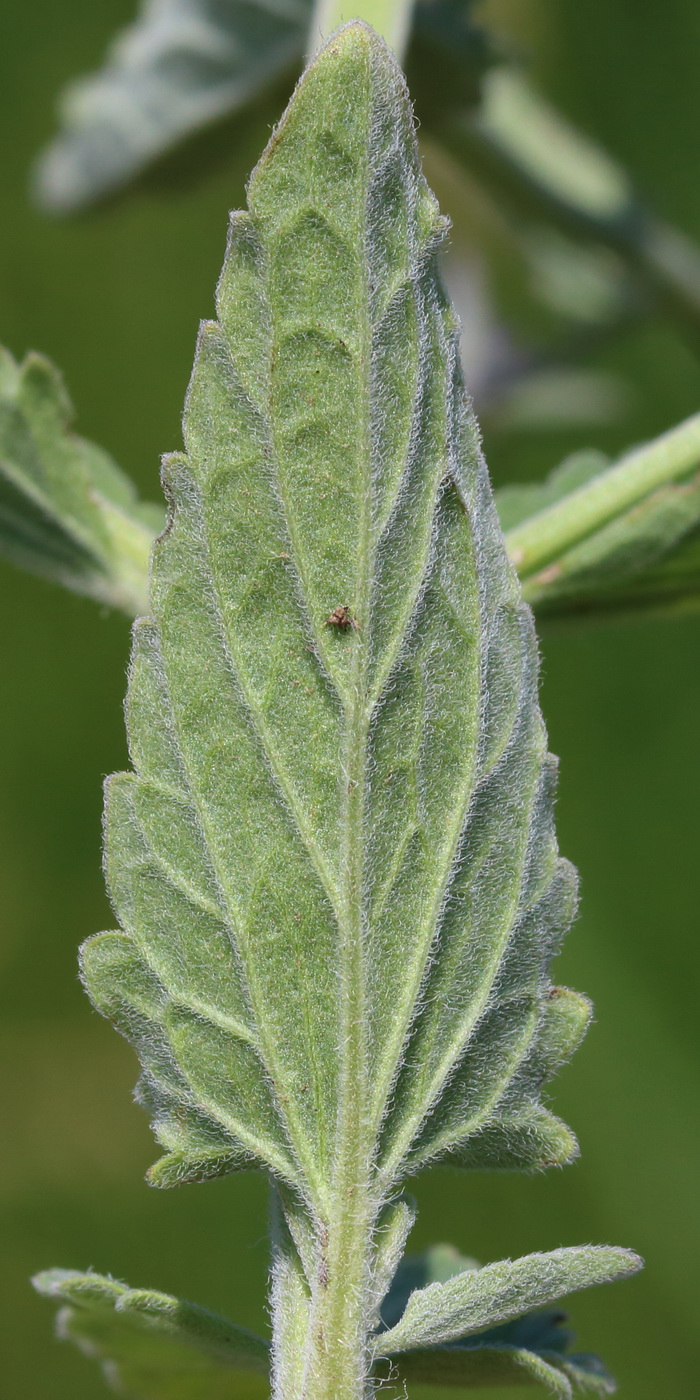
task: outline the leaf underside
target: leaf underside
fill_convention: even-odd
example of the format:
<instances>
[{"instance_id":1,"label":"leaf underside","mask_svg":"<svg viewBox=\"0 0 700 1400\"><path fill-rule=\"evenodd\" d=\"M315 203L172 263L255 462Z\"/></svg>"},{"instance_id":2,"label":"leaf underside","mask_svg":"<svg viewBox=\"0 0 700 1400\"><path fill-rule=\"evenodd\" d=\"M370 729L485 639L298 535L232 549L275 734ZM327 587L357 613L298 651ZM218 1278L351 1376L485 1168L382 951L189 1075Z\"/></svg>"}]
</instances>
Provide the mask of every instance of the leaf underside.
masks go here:
<instances>
[{"instance_id":1,"label":"leaf underside","mask_svg":"<svg viewBox=\"0 0 700 1400\"><path fill-rule=\"evenodd\" d=\"M498 1299L489 1285L489 1268L480 1282L478 1265L448 1245L438 1245L419 1255L405 1255L381 1308L382 1329L374 1346L380 1359L374 1368L385 1384L417 1384L462 1389L514 1385L542 1385L555 1395L570 1400L574 1390L606 1396L615 1390L614 1382L596 1356L572 1353L573 1334L564 1326L567 1315L559 1310L533 1311L479 1333L459 1336L450 1345L417 1347L405 1352L393 1352L389 1339L392 1330L401 1320L411 1295L420 1290L422 1303L426 1302L424 1290L436 1283L441 1284L468 1273L484 1298L490 1293L490 1306L498 1308ZM511 1265L497 1265L502 1275L507 1267L511 1283L516 1280L523 1260ZM630 1272L634 1268L631 1257L617 1250L618 1261ZM572 1257L569 1278L574 1288L574 1276L581 1260ZM548 1267L548 1256L538 1256L545 1272ZM580 1251L568 1251L573 1257Z\"/></svg>"},{"instance_id":2,"label":"leaf underside","mask_svg":"<svg viewBox=\"0 0 700 1400\"><path fill-rule=\"evenodd\" d=\"M570 1132L539 1103L540 1085L573 1050L588 1021L586 1000L549 984L549 962L573 914L575 875L557 855L552 818L554 771L537 702L537 655L531 617L505 553L474 421L462 391L454 321L435 268L445 226L420 171L407 96L398 69L382 42L363 25L351 25L329 44L307 73L249 184L249 212L234 214L217 299L218 320L203 324L184 416L185 452L166 459L164 478L172 515L152 555L151 618L136 625L127 706L133 772L112 777L108 789L105 869L121 928L87 943L83 974L94 1001L136 1045L144 1067L140 1090L167 1154L151 1173L162 1186L257 1165L319 1200L331 1176L343 1075L346 1027L362 1031L358 1092L381 1191L434 1157L465 1166L535 1168L569 1159L576 1148Z\"/></svg>"},{"instance_id":3,"label":"leaf underside","mask_svg":"<svg viewBox=\"0 0 700 1400\"><path fill-rule=\"evenodd\" d=\"M514 1261L506 1260L478 1269L471 1268L412 1292L398 1321L376 1340L376 1355L389 1355L418 1348L455 1343L473 1344L479 1332L520 1318L531 1309L546 1306L579 1289L631 1276L641 1267L640 1258L628 1250L604 1246L580 1246L529 1255Z\"/></svg>"}]
</instances>

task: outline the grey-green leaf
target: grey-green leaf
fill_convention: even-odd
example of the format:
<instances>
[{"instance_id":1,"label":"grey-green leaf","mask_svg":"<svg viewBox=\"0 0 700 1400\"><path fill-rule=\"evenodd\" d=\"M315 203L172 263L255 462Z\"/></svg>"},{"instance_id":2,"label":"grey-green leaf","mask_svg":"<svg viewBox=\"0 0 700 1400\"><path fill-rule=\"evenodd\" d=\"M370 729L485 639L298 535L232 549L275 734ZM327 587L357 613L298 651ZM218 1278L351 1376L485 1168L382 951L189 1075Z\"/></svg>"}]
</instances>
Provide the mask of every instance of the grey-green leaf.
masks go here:
<instances>
[{"instance_id":1,"label":"grey-green leaf","mask_svg":"<svg viewBox=\"0 0 700 1400\"><path fill-rule=\"evenodd\" d=\"M438 1347L406 1352L391 1359L390 1379L409 1385L416 1383L452 1389L476 1389L511 1386L535 1385L543 1387L551 1394L564 1400L570 1400L575 1390L604 1396L613 1393L616 1387L611 1377L597 1365L594 1358L562 1357L556 1354L544 1354L521 1347L500 1344L469 1347Z\"/></svg>"},{"instance_id":2,"label":"grey-green leaf","mask_svg":"<svg viewBox=\"0 0 700 1400\"><path fill-rule=\"evenodd\" d=\"M570 1399L573 1389L605 1396L615 1390L614 1382L596 1356L572 1353L573 1334L565 1325L567 1317L559 1309L525 1314L488 1330L458 1338L446 1346L431 1346L399 1353L376 1363L376 1373L387 1382L416 1383L449 1388L476 1388L511 1385L544 1385L552 1394ZM404 1257L382 1307L382 1323L387 1330L398 1322L412 1293L434 1282L443 1283L465 1270L477 1270L479 1266L449 1245L437 1245L418 1255ZM377 1351L382 1350L382 1337L377 1340Z\"/></svg>"},{"instance_id":3,"label":"grey-green leaf","mask_svg":"<svg viewBox=\"0 0 700 1400\"><path fill-rule=\"evenodd\" d=\"M133 484L102 449L68 431L73 411L59 373L47 358L31 352L20 365L0 347L0 553L12 563L130 613L147 610L146 590L148 559L153 537L162 522L158 508L139 503Z\"/></svg>"},{"instance_id":4,"label":"grey-green leaf","mask_svg":"<svg viewBox=\"0 0 700 1400\"><path fill-rule=\"evenodd\" d=\"M404 1353L392 1360L390 1374L392 1379L410 1385L416 1383L453 1389L488 1388L499 1386L538 1384L547 1387L551 1393L565 1400L570 1400L572 1392L568 1379L560 1370L535 1353L515 1348L500 1347L456 1348L433 1348Z\"/></svg>"},{"instance_id":5,"label":"grey-green leaf","mask_svg":"<svg viewBox=\"0 0 700 1400\"><path fill-rule=\"evenodd\" d=\"M35 175L37 196L45 208L57 213L71 212L120 186L170 146L196 129L241 106L303 51L311 7L308 0L166 0L141 0L138 18L112 43L102 70L69 86L61 101L61 131L39 159Z\"/></svg>"},{"instance_id":6,"label":"grey-green leaf","mask_svg":"<svg viewBox=\"0 0 700 1400\"><path fill-rule=\"evenodd\" d=\"M265 1400L269 1367L269 1345L251 1333L202 1308L151 1290L138 1290L101 1275L56 1269L40 1274L32 1281L39 1292L63 1304L57 1318L58 1335L77 1344L85 1354L100 1361L106 1381L115 1389L141 1400Z\"/></svg>"},{"instance_id":7,"label":"grey-green leaf","mask_svg":"<svg viewBox=\"0 0 700 1400\"><path fill-rule=\"evenodd\" d=\"M95 1002L139 1048L144 1072L140 1088L168 1154L153 1176L161 1185L259 1164L321 1206L332 1189L339 1132L349 1132L371 1162L379 1202L409 1170L438 1155L467 1166L540 1167L573 1155L573 1135L539 1103L540 1085L571 1053L590 1015L586 1000L550 985L549 964L574 910L575 877L557 854L551 814L555 773L537 701L537 653L531 617L508 561L457 359L456 323L439 282L435 258L445 227L421 173L404 79L386 46L363 24L342 29L307 72L249 184L249 212L234 215L217 300L218 320L203 323L184 421L186 452L169 458L164 473L172 516L152 555L151 620L136 628L127 708L133 771L110 780L106 829L106 871L121 930L87 943L83 973Z\"/></svg>"},{"instance_id":8,"label":"grey-green leaf","mask_svg":"<svg viewBox=\"0 0 700 1400\"><path fill-rule=\"evenodd\" d=\"M400 1321L376 1340L376 1355L391 1356L398 1352L449 1343L515 1318L532 1309L541 1307L582 1288L627 1277L638 1271L643 1262L632 1251L604 1246L583 1246L556 1250L546 1254L534 1254L515 1261L503 1261L478 1270L469 1270L414 1292L409 1299Z\"/></svg>"}]
</instances>

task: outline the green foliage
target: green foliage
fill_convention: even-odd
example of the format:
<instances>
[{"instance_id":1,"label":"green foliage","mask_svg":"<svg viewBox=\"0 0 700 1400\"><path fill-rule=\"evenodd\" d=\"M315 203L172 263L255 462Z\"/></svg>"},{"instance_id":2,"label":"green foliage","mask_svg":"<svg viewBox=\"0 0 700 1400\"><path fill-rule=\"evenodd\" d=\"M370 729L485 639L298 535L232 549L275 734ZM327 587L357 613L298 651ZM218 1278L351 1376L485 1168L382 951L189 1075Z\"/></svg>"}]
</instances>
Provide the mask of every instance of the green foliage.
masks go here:
<instances>
[{"instance_id":1,"label":"green foliage","mask_svg":"<svg viewBox=\"0 0 700 1400\"><path fill-rule=\"evenodd\" d=\"M614 1383L596 1356L570 1353L574 1335L564 1325L567 1316L560 1311L532 1312L481 1333L462 1335L450 1344L394 1353L374 1368L386 1383L417 1383L460 1389L515 1385L543 1385L556 1395L570 1400L573 1389L607 1395L615 1390ZM478 1264L447 1245L439 1245L417 1256L405 1255L380 1309L383 1328L390 1329L399 1322L411 1296L433 1283L441 1284L467 1271L478 1271ZM386 1332L378 1334L375 1344L377 1355L382 1357Z\"/></svg>"},{"instance_id":2,"label":"green foliage","mask_svg":"<svg viewBox=\"0 0 700 1400\"><path fill-rule=\"evenodd\" d=\"M242 105L302 52L311 9L309 0L226 0L217 4L207 0L142 0L138 18L114 41L102 70L69 86L61 101L61 133L41 156L35 174L37 196L44 207L59 214L72 211L128 181L141 168L187 134Z\"/></svg>"},{"instance_id":3,"label":"green foliage","mask_svg":"<svg viewBox=\"0 0 700 1400\"><path fill-rule=\"evenodd\" d=\"M696 415L654 441L632 451L611 467L598 453L576 453L541 485L507 488L498 497L510 555L520 571L524 594L543 616L609 615L633 612L651 613L697 609L700 595L700 418Z\"/></svg>"},{"instance_id":4,"label":"green foliage","mask_svg":"<svg viewBox=\"0 0 700 1400\"><path fill-rule=\"evenodd\" d=\"M551 995L548 963L573 910L573 875L556 854L551 822L553 772L537 704L535 639L501 540L475 432L459 386L454 323L435 276L442 222L420 174L405 97L386 53L358 27L347 31L310 70L250 184L250 214L235 215L218 295L219 321L203 326L184 424L187 455L169 458L165 480L173 515L152 556L151 620L138 625L130 685L129 732L136 773L110 781L106 871L123 929L86 945L84 976L97 1005L140 1045L145 1071L142 1092L155 1109L158 1135L173 1155L157 1169L157 1181L198 1177L255 1161L320 1204L332 1189L338 1114L367 1115L367 1155L375 1156L383 1191L436 1154L470 1165L537 1166L571 1157L574 1139L539 1103L539 1086L573 1045L588 1019L587 1003L569 993ZM336 1046L355 1039L352 1081ZM352 626L329 621L336 607L349 607Z\"/></svg>"},{"instance_id":5,"label":"green foliage","mask_svg":"<svg viewBox=\"0 0 700 1400\"><path fill-rule=\"evenodd\" d=\"M39 1275L32 1281L38 1292L62 1304L57 1319L57 1335L76 1344L87 1356L100 1361L106 1381L120 1391L149 1400L253 1400L263 1396L270 1367L270 1345L249 1332L201 1308L152 1290L132 1289L108 1277L56 1269ZM452 1388L479 1388L498 1385L545 1384L556 1396L571 1397L573 1387L597 1394L610 1394L615 1386L596 1358L568 1353L571 1335L562 1325L564 1314L540 1311L480 1334L461 1335L453 1345L394 1350L391 1331L377 1336L375 1374L384 1386L407 1381ZM427 1285L463 1277L465 1268L477 1276L479 1267L448 1246L437 1246L420 1256L405 1256L382 1307L382 1317L400 1317L411 1297L420 1298ZM630 1257L619 1251L606 1251L617 1256L623 1273L631 1272ZM535 1256L545 1269L552 1256ZM600 1277L607 1271L601 1259Z\"/></svg>"},{"instance_id":6,"label":"green foliage","mask_svg":"<svg viewBox=\"0 0 700 1400\"><path fill-rule=\"evenodd\" d=\"M106 1381L120 1392L150 1400L230 1400L260 1400L265 1393L264 1381L269 1371L269 1346L262 1339L199 1307L155 1291L131 1289L114 1280L92 1273L79 1273L57 1269L35 1276L34 1285L40 1293L62 1304L57 1321L58 1335L75 1343L87 1356L100 1360Z\"/></svg>"},{"instance_id":7,"label":"green foliage","mask_svg":"<svg viewBox=\"0 0 700 1400\"><path fill-rule=\"evenodd\" d=\"M161 514L159 508L141 505L130 480L101 448L68 432L73 410L58 372L48 359L32 352L19 366L7 351L0 349L0 553L15 564L130 613L146 608L147 557Z\"/></svg>"},{"instance_id":8,"label":"green foliage","mask_svg":"<svg viewBox=\"0 0 700 1400\"><path fill-rule=\"evenodd\" d=\"M166 1153L150 1174L162 1186L260 1166L276 1184L273 1308L274 1392L288 1400L358 1400L367 1393L370 1337L411 1223L411 1209L395 1193L406 1175L436 1158L460 1167L535 1169L569 1160L577 1149L572 1134L541 1102L542 1086L574 1050L589 1021L587 1000L550 982L550 963L575 908L575 874L557 854L552 809L555 773L537 700L537 654L532 619L506 552L459 367L455 318L441 287L435 261L446 228L421 171L405 84L390 52L366 25L353 24L338 33L308 70L249 183L249 212L234 214L217 297L218 320L203 324L184 419L185 452L165 459L164 482L171 513L152 555L149 617L136 625L127 705L132 771L109 780L105 872L121 928L86 943L83 974L94 1003L136 1045L142 1064L140 1091ZM626 1251L586 1247L468 1271L415 1292L379 1346L381 1356L459 1342L577 1288L634 1271L640 1262ZM509 1354L506 1364L546 1377L546 1363ZM168 1300L165 1315L183 1325L180 1305ZM130 1312L129 1294L118 1293L115 1312Z\"/></svg>"},{"instance_id":9,"label":"green foliage","mask_svg":"<svg viewBox=\"0 0 700 1400\"><path fill-rule=\"evenodd\" d=\"M377 1353L385 1355L455 1342L520 1316L532 1309L543 1307L578 1289L629 1276L639 1269L641 1261L629 1251L604 1247L583 1246L527 1256L514 1262L506 1261L480 1269L468 1268L443 1281L436 1281L412 1293L398 1322L381 1336L376 1346Z\"/></svg>"}]
</instances>

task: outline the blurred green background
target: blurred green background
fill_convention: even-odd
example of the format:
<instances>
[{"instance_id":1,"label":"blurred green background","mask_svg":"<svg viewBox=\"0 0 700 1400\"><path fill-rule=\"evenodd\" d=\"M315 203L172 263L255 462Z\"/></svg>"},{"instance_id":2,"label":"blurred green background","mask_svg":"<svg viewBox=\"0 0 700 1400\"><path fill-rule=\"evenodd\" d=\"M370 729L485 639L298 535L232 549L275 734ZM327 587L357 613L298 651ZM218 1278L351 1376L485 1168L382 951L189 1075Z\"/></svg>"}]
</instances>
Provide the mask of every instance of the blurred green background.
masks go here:
<instances>
[{"instance_id":1,"label":"blurred green background","mask_svg":"<svg viewBox=\"0 0 700 1400\"><path fill-rule=\"evenodd\" d=\"M630 1400L691 1396L697 1374L700 1122L698 1086L698 906L700 618L548 634L544 638L544 709L562 769L559 826L562 847L582 871L583 910L558 965L557 976L594 997L598 1017L586 1044L556 1087L556 1107L579 1133L583 1157L574 1167L532 1179L428 1173L415 1183L420 1210L413 1245L448 1239L483 1260L583 1241L629 1244L647 1256L647 1271L632 1283L574 1299L571 1310L581 1347L601 1351ZM264 1326L265 1184L251 1175L159 1194L146 1188L142 1175L155 1154L145 1117L129 1100L136 1071L133 1054L91 1009L76 979L76 946L85 935L112 924L100 877L100 777L126 763L121 709L128 642L127 621L3 567L0 571L2 774L0 797L0 1111L1 1367L5 1400L84 1400L107 1393L93 1365L52 1339L50 1309L30 1292L29 1273L52 1264L109 1271L133 1284L176 1291L255 1327ZM190 146L185 167L173 158L124 198L72 222L50 222L28 207L27 166L51 130L55 95L65 80L96 64L112 31L132 15L131 0L4 0L0 65L2 224L0 243L0 338L17 355L35 346L62 366L79 411L79 430L108 447L149 496L156 496L159 453L179 445L179 418L199 316L208 315L224 245L227 208L241 204L244 180L285 97L284 85L240 119ZM700 10L693 0L493 0L486 8L531 53L534 77L565 112L622 158L659 211L700 240ZM486 432L486 447L495 481L541 477L570 449L588 442L609 451L653 434L700 407L700 363L670 326L657 319L600 351L594 364L624 374L634 389L626 418L598 431Z\"/></svg>"}]
</instances>

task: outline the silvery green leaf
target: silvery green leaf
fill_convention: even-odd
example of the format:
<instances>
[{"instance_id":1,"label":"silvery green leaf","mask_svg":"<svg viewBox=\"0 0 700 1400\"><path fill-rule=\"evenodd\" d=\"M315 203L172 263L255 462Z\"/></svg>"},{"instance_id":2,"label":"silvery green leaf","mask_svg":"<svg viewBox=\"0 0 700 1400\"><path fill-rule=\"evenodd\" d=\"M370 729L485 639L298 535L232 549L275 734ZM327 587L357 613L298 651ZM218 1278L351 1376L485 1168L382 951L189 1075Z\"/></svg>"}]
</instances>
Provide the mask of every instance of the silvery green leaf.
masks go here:
<instances>
[{"instance_id":1,"label":"silvery green leaf","mask_svg":"<svg viewBox=\"0 0 700 1400\"><path fill-rule=\"evenodd\" d=\"M420 171L405 88L394 61L372 31L356 24L341 32L309 69L250 182L250 212L233 216L216 320L203 324L185 415L185 455L171 456L164 470L171 520L153 553L150 620L136 625L127 720L134 770L108 785L106 871L122 929L87 943L83 971L94 1001L138 1047L144 1070L141 1090L168 1154L153 1174L161 1185L258 1164L317 1201L332 1191L338 1124L356 1120L376 1160L374 1189L383 1199L408 1170L439 1154L469 1166L537 1167L571 1157L574 1138L539 1102L540 1085L573 1049L590 1014L586 1001L550 985L548 966L573 910L574 876L557 855L552 824L553 769L537 702L537 657L531 617L508 562L457 361L455 321L441 291L434 261L445 227Z\"/></svg>"},{"instance_id":2,"label":"silvery green leaf","mask_svg":"<svg viewBox=\"0 0 700 1400\"><path fill-rule=\"evenodd\" d=\"M549 963L574 910L573 872L557 855L552 823L553 771L537 701L537 655L531 617L507 558L457 360L456 327L435 270L444 224L421 174L406 93L396 63L372 31L354 24L333 40L307 72L249 185L249 212L233 216L216 320L203 324L185 415L185 453L170 457L164 473L172 517L152 556L151 620L136 625L127 711L133 770L108 784L106 871L122 929L87 943L83 971L94 1001L138 1047L144 1070L141 1089L168 1155L153 1173L161 1185L258 1164L318 1203L333 1191L339 1126L354 1122L374 1160L372 1190L381 1202L407 1171L438 1155L469 1166L537 1167L572 1157L573 1136L539 1101L540 1085L571 1052L587 1023L589 1004L549 982Z\"/></svg>"},{"instance_id":3,"label":"silvery green leaf","mask_svg":"<svg viewBox=\"0 0 700 1400\"><path fill-rule=\"evenodd\" d=\"M515 1346L498 1344L469 1347L438 1347L402 1353L391 1361L390 1379L410 1385L414 1383L453 1389L476 1389L511 1386L537 1385L562 1400L570 1400L575 1391L603 1395L612 1394L616 1387L611 1377L597 1365L597 1358L568 1358L540 1353Z\"/></svg>"},{"instance_id":4,"label":"silvery green leaf","mask_svg":"<svg viewBox=\"0 0 700 1400\"><path fill-rule=\"evenodd\" d=\"M573 1384L578 1389L599 1394L613 1393L615 1385L597 1357L572 1354L569 1349L574 1339L563 1312L551 1311L529 1313L482 1332L460 1337L447 1346L432 1346L400 1353L377 1363L377 1374L383 1378L410 1384L416 1382L448 1388L476 1388L511 1385L543 1384L555 1395L570 1398ZM387 1330L398 1322L412 1293L434 1282L444 1282L465 1270L476 1270L479 1266L447 1244L432 1247L420 1255L404 1257L382 1306L382 1323ZM379 1338L377 1350L383 1346Z\"/></svg>"},{"instance_id":5,"label":"silvery green leaf","mask_svg":"<svg viewBox=\"0 0 700 1400\"><path fill-rule=\"evenodd\" d=\"M31 352L20 365L0 347L0 554L16 565L130 613L145 611L148 558L153 538L163 522L158 508L140 503L132 483L101 448L69 432L73 411L60 375L47 358Z\"/></svg>"},{"instance_id":6,"label":"silvery green leaf","mask_svg":"<svg viewBox=\"0 0 700 1400\"><path fill-rule=\"evenodd\" d=\"M302 53L311 9L310 0L142 0L137 18L112 44L102 70L69 86L61 102L61 131L41 157L35 172L38 200L52 212L63 213L82 207L129 180L134 174L183 137L240 106Z\"/></svg>"},{"instance_id":7,"label":"silvery green leaf","mask_svg":"<svg viewBox=\"0 0 700 1400\"><path fill-rule=\"evenodd\" d=\"M542 1307L576 1290L630 1276L641 1268L642 1262L632 1251L605 1246L582 1246L556 1250L546 1254L534 1254L515 1261L504 1261L476 1270L472 1269L415 1291L410 1297L398 1323L376 1340L376 1354L386 1356L401 1352L453 1342L518 1317L531 1309Z\"/></svg>"},{"instance_id":8,"label":"silvery green leaf","mask_svg":"<svg viewBox=\"0 0 700 1400\"><path fill-rule=\"evenodd\" d=\"M39 1292L63 1304L57 1318L58 1335L77 1344L85 1354L100 1361L106 1381L117 1390L141 1400L265 1400L269 1362L269 1345L251 1333L202 1308L151 1290L131 1289L121 1283L99 1275L55 1269L39 1275L32 1281Z\"/></svg>"}]
</instances>

